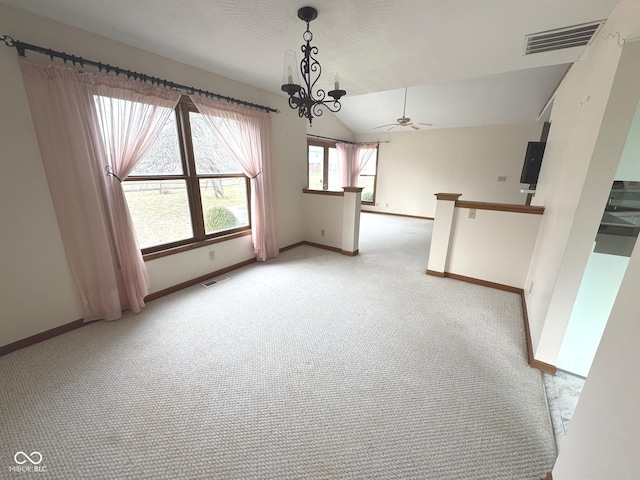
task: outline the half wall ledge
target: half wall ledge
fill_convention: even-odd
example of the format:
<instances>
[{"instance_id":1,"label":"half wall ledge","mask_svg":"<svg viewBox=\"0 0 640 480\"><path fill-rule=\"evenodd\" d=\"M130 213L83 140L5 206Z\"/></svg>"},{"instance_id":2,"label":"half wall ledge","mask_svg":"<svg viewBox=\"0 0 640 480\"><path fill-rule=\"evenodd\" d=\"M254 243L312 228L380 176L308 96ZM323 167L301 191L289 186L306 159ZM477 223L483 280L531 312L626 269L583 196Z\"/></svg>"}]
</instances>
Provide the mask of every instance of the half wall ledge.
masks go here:
<instances>
[{"instance_id":1,"label":"half wall ledge","mask_svg":"<svg viewBox=\"0 0 640 480\"><path fill-rule=\"evenodd\" d=\"M454 193L436 193L435 195L437 200L453 201L457 201L458 199L462 194Z\"/></svg>"}]
</instances>

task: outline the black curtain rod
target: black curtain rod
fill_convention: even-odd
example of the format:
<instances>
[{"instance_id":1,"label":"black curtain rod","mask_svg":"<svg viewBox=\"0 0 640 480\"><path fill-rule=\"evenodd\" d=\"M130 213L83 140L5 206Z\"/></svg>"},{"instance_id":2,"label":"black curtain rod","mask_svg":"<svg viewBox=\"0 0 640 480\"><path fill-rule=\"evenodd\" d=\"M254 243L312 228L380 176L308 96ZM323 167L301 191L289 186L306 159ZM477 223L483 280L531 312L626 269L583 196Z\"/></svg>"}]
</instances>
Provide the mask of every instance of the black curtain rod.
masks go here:
<instances>
[{"instance_id":1,"label":"black curtain rod","mask_svg":"<svg viewBox=\"0 0 640 480\"><path fill-rule=\"evenodd\" d=\"M311 134L307 134L308 137L311 137L321 139L334 141L342 143L353 144L358 145L375 144L390 143L390 141L383 141L361 142L355 142L338 139L334 138Z\"/></svg>"},{"instance_id":2,"label":"black curtain rod","mask_svg":"<svg viewBox=\"0 0 640 480\"><path fill-rule=\"evenodd\" d=\"M7 46L15 48L20 56L26 57L25 51L30 50L50 57L51 61L55 57L63 60L65 64L70 61L74 66L78 64L82 67L89 65L97 67L100 72L105 71L105 73L113 72L117 75L125 75L136 80L149 83L188 94L198 94L207 97L225 101L231 103L269 112L280 113L279 110L230 97L177 83L103 63L90 60L77 56L18 41L7 35L1 35L0 40Z\"/></svg>"}]
</instances>

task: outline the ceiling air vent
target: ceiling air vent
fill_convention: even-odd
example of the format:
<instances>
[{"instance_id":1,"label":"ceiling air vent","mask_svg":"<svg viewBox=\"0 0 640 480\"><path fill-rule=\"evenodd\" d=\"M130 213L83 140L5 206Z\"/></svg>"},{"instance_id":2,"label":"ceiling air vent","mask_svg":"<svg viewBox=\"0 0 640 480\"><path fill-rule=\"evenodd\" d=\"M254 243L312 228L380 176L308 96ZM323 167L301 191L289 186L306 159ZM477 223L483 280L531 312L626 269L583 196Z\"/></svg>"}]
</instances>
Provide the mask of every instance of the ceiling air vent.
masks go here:
<instances>
[{"instance_id":1,"label":"ceiling air vent","mask_svg":"<svg viewBox=\"0 0 640 480\"><path fill-rule=\"evenodd\" d=\"M588 45L603 24L604 20L588 23L526 35L525 55L551 51L568 48Z\"/></svg>"}]
</instances>

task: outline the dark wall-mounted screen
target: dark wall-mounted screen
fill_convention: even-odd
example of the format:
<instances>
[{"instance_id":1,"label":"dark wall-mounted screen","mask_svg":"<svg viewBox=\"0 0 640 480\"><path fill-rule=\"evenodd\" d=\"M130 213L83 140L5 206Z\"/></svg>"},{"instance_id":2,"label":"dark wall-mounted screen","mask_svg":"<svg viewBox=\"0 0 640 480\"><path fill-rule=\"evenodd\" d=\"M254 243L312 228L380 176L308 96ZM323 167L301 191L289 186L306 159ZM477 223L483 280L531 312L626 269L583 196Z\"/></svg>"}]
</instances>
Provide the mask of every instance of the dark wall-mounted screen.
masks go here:
<instances>
[{"instance_id":1,"label":"dark wall-mounted screen","mask_svg":"<svg viewBox=\"0 0 640 480\"><path fill-rule=\"evenodd\" d=\"M526 154L521 176L520 183L533 185L537 184L539 174L543 158L546 142L529 142L527 147Z\"/></svg>"}]
</instances>

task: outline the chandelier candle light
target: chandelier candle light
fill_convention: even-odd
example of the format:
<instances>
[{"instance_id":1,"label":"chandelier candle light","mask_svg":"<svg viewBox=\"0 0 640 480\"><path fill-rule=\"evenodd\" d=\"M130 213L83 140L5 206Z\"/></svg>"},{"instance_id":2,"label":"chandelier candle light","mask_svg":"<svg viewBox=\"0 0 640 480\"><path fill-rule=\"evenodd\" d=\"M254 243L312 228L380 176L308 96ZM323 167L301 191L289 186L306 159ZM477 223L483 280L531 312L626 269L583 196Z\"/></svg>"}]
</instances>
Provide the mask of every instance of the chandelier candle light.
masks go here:
<instances>
[{"instance_id":1,"label":"chandelier candle light","mask_svg":"<svg viewBox=\"0 0 640 480\"><path fill-rule=\"evenodd\" d=\"M300 47L304 56L300 63L299 68L304 81L304 86L301 86L299 81L297 59L294 51L290 50L285 52L283 75L283 84L280 89L289 95L289 104L292 109L298 109L299 117L306 117L311 125L314 116L321 116L323 112L320 107L323 106L334 112L340 111L341 107L339 100L342 96L346 95L346 91L340 89L338 73L336 73L334 81L334 90L326 92L322 89L317 89L314 97L313 89L320 77L321 67L315 56L318 52L318 47L310 45L313 35L309 28L309 23L317 17L317 10L312 7L303 7L298 10L298 18L306 22L306 30L303 34L303 39L307 42ZM333 100L325 100L328 94Z\"/></svg>"}]
</instances>

